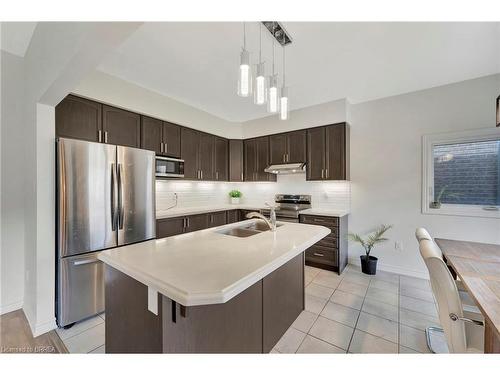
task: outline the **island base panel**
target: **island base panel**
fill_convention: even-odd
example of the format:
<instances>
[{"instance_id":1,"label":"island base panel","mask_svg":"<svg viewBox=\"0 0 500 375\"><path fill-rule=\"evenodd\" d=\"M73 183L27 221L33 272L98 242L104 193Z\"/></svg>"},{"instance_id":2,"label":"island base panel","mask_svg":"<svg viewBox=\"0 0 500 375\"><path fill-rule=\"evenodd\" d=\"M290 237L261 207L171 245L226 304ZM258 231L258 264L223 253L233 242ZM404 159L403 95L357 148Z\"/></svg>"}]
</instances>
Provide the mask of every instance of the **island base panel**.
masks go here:
<instances>
[{"instance_id":1,"label":"island base panel","mask_svg":"<svg viewBox=\"0 0 500 375\"><path fill-rule=\"evenodd\" d=\"M162 353L162 317L161 295L158 295L158 316L148 310L148 287L112 267L106 265L105 278L106 283L105 296L106 317L105 328L105 353Z\"/></svg>"},{"instance_id":2,"label":"island base panel","mask_svg":"<svg viewBox=\"0 0 500 375\"><path fill-rule=\"evenodd\" d=\"M262 286L260 281L225 303L209 305L183 307L166 297L163 297L163 353L262 353Z\"/></svg>"},{"instance_id":3,"label":"island base panel","mask_svg":"<svg viewBox=\"0 0 500 375\"><path fill-rule=\"evenodd\" d=\"M112 267L106 265L106 353L268 353L304 309L304 254L302 253L225 303L196 306L183 306L158 293L158 316L148 310L148 287Z\"/></svg>"}]
</instances>

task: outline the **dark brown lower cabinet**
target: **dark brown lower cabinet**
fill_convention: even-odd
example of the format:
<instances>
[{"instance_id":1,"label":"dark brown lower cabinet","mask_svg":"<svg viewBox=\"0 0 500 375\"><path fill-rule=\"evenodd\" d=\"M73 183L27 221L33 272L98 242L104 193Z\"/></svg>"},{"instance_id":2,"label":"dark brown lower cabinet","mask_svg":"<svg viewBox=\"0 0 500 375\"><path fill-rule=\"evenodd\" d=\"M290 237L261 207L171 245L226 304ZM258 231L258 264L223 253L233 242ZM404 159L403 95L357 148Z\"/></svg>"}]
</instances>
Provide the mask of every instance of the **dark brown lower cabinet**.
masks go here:
<instances>
[{"instance_id":1,"label":"dark brown lower cabinet","mask_svg":"<svg viewBox=\"0 0 500 375\"><path fill-rule=\"evenodd\" d=\"M183 306L163 295L159 295L158 316L148 310L147 297L148 293L147 286L111 267L106 265L106 353L268 353L304 308L304 255L302 253L225 303L199 306Z\"/></svg>"},{"instance_id":2,"label":"dark brown lower cabinet","mask_svg":"<svg viewBox=\"0 0 500 375\"><path fill-rule=\"evenodd\" d=\"M240 221L239 214L239 210L231 210L227 211L227 222L228 224L233 223Z\"/></svg>"},{"instance_id":3,"label":"dark brown lower cabinet","mask_svg":"<svg viewBox=\"0 0 500 375\"><path fill-rule=\"evenodd\" d=\"M337 272L341 274L346 266L348 261L348 245L347 241L348 223L348 216L337 217L308 215L300 215L299 220L301 223L325 226L331 230L330 234L306 250L305 255L305 263L308 265Z\"/></svg>"},{"instance_id":4,"label":"dark brown lower cabinet","mask_svg":"<svg viewBox=\"0 0 500 375\"><path fill-rule=\"evenodd\" d=\"M201 214L184 216L161 219L157 219L156 224L156 238L162 238L181 234L218 226L239 221L246 220L246 214L253 211L249 210L234 209L236 210L221 211Z\"/></svg>"},{"instance_id":5,"label":"dark brown lower cabinet","mask_svg":"<svg viewBox=\"0 0 500 375\"><path fill-rule=\"evenodd\" d=\"M227 216L226 211L219 211L221 212L216 212L208 214L208 227L214 227L226 224L227 222Z\"/></svg>"}]
</instances>

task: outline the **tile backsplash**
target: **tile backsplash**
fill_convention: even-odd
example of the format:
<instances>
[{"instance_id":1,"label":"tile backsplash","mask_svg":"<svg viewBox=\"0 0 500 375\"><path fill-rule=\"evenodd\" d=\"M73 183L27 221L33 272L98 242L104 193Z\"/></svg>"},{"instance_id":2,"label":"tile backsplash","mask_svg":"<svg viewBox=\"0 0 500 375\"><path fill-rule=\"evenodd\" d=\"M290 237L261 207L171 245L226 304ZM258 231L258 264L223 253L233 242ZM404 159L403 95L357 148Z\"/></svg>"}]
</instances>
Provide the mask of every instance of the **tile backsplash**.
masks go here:
<instances>
[{"instance_id":1,"label":"tile backsplash","mask_svg":"<svg viewBox=\"0 0 500 375\"><path fill-rule=\"evenodd\" d=\"M293 175L282 175L277 177L277 182L247 182L241 183L219 182L211 182L160 180L156 181L156 208L158 212L167 210L175 204L175 194L177 194L177 208L226 204L230 203L228 194L230 190L237 189L242 192L241 203L260 206L267 202L273 202L275 194L310 194L312 198L312 207L321 209L350 210L351 184L347 181L311 182L305 180L305 174L297 174Z\"/></svg>"}]
</instances>

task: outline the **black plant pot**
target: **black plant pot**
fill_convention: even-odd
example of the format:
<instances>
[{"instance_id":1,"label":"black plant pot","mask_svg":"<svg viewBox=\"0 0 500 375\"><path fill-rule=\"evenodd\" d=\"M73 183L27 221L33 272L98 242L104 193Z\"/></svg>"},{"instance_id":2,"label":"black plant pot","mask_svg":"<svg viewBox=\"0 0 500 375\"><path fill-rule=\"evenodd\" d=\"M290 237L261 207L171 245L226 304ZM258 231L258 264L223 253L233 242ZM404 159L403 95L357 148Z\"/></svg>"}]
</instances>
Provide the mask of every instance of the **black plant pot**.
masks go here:
<instances>
[{"instance_id":1,"label":"black plant pot","mask_svg":"<svg viewBox=\"0 0 500 375\"><path fill-rule=\"evenodd\" d=\"M374 275L376 274L376 270L378 258L372 256L360 255L362 272L369 275Z\"/></svg>"}]
</instances>

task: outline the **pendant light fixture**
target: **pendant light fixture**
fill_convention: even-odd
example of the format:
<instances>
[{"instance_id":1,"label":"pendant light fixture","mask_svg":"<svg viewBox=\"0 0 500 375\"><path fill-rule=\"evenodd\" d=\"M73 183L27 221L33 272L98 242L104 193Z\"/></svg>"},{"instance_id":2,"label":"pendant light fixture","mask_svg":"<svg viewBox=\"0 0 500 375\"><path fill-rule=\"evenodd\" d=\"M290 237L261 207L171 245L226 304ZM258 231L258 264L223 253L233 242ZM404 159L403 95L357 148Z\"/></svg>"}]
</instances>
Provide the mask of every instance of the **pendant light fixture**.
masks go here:
<instances>
[{"instance_id":1,"label":"pendant light fixture","mask_svg":"<svg viewBox=\"0 0 500 375\"><path fill-rule=\"evenodd\" d=\"M267 100L267 81L265 75L265 66L262 60L262 29L263 25L259 22L259 62L256 66L256 72L254 92L254 103L257 105L261 105L266 104Z\"/></svg>"},{"instance_id":2,"label":"pendant light fixture","mask_svg":"<svg viewBox=\"0 0 500 375\"><path fill-rule=\"evenodd\" d=\"M240 61L238 83L238 95L242 97L247 97L251 95L252 91L252 84L250 64L250 58L249 53L246 49L246 25L244 21L243 26L243 46L242 51L240 55Z\"/></svg>"},{"instance_id":3,"label":"pendant light fixture","mask_svg":"<svg viewBox=\"0 0 500 375\"><path fill-rule=\"evenodd\" d=\"M275 41L273 37L272 52L273 56L272 69L272 74L269 78L268 101L268 106L267 108L269 113L279 113L279 103L280 105L279 97L278 76L275 72Z\"/></svg>"},{"instance_id":4,"label":"pendant light fixture","mask_svg":"<svg viewBox=\"0 0 500 375\"><path fill-rule=\"evenodd\" d=\"M284 45L282 46L283 52L283 75L281 92L280 103L280 117L279 115L280 120L288 120L289 116L289 106L288 89L285 84L285 75L286 77L285 68L285 47Z\"/></svg>"}]
</instances>

